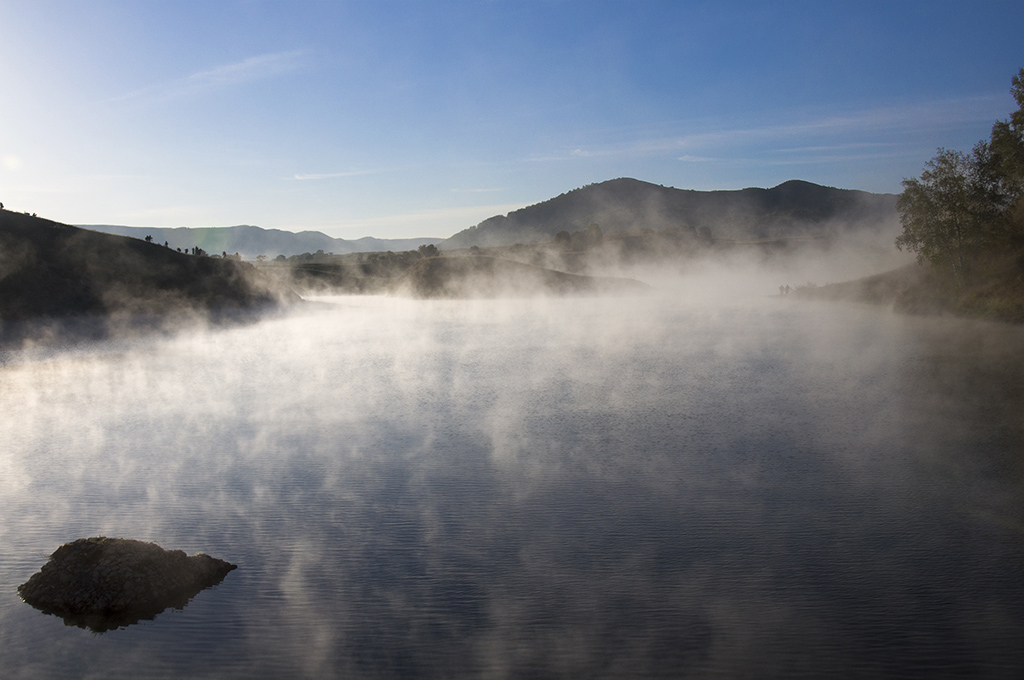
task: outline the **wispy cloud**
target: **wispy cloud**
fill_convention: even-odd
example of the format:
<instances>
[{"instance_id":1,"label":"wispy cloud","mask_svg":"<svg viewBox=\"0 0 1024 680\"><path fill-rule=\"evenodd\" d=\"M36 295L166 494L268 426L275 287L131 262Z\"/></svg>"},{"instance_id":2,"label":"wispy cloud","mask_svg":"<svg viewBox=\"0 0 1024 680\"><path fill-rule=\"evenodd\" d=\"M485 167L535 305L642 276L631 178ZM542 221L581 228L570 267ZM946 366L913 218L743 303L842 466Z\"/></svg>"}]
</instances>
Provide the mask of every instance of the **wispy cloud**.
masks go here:
<instances>
[{"instance_id":1,"label":"wispy cloud","mask_svg":"<svg viewBox=\"0 0 1024 680\"><path fill-rule=\"evenodd\" d=\"M752 167L814 165L827 164L833 165L858 161L873 160L893 160L917 157L913 150L904 152L879 153L871 154L817 154L798 156L779 156L768 154L756 157L740 157L715 159L715 162L723 165L739 167Z\"/></svg>"},{"instance_id":2,"label":"wispy cloud","mask_svg":"<svg viewBox=\"0 0 1024 680\"><path fill-rule=\"evenodd\" d=\"M879 148L891 147L894 146L891 142L860 142L858 143L844 143L825 145L816 145L785 148L778 149L779 152L788 153L813 153L843 151L860 149Z\"/></svg>"},{"instance_id":3,"label":"wispy cloud","mask_svg":"<svg viewBox=\"0 0 1024 680\"><path fill-rule=\"evenodd\" d=\"M376 174L379 171L373 170L358 170L351 171L324 173L316 173L296 174L290 177L283 178L289 180L307 181L312 180L321 180L348 177Z\"/></svg>"},{"instance_id":4,"label":"wispy cloud","mask_svg":"<svg viewBox=\"0 0 1024 680\"><path fill-rule=\"evenodd\" d=\"M794 111L786 115L795 122L750 125L738 120L733 125L687 124L688 130L675 134L647 137L642 136L614 144L579 145L558 151L530 156L527 160L532 162L561 161L584 158L645 157L673 154L681 161L692 162L728 161L732 159L729 150L754 149L776 153L802 150L806 153L867 145L896 146L899 140L920 133L935 133L967 124L994 121L1005 106L1005 97L992 95L935 101L911 105L875 108L828 116L806 116ZM847 142L852 137L870 137L867 141ZM778 145L787 145L783 148L772 148Z\"/></svg>"},{"instance_id":5,"label":"wispy cloud","mask_svg":"<svg viewBox=\"0 0 1024 680\"><path fill-rule=\"evenodd\" d=\"M253 56L238 62L221 65L180 78L148 86L108 99L106 103L127 104L148 104L203 95L236 85L274 77L294 71L300 67L304 51L286 51Z\"/></svg>"}]
</instances>

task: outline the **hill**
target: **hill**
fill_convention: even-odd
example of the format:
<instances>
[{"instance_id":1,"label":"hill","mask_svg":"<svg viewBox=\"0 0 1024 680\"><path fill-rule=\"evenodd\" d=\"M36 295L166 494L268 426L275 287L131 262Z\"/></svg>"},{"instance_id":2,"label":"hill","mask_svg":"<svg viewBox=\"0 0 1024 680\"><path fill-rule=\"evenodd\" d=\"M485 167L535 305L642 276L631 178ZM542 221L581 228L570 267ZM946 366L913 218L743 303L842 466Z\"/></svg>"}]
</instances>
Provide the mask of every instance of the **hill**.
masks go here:
<instances>
[{"instance_id":1,"label":"hill","mask_svg":"<svg viewBox=\"0 0 1024 680\"><path fill-rule=\"evenodd\" d=\"M463 256L459 257L433 257L422 259L408 269L392 286L392 292L419 298L478 298L601 295L638 295L647 293L651 288L642 283L628 279L575 275L513 261L483 256Z\"/></svg>"},{"instance_id":2,"label":"hill","mask_svg":"<svg viewBox=\"0 0 1024 680\"><path fill-rule=\"evenodd\" d=\"M166 242L170 248L190 251L194 246L214 254L238 254L249 261L262 254L271 259L279 255L289 256L320 251L339 254L362 252L374 252L414 250L422 245L439 243L442 239L429 237L404 239L381 239L368 237L352 240L334 238L317 231L292 232L247 225L227 227L206 227L196 228L182 227L170 228L105 225L78 225L90 230L142 239L150 235L154 242L162 244Z\"/></svg>"},{"instance_id":3,"label":"hill","mask_svg":"<svg viewBox=\"0 0 1024 680\"><path fill-rule=\"evenodd\" d=\"M23 214L0 209L0 333L10 338L19 322L60 321L83 319L102 320L101 330L113 319L129 324L174 315L250 310L296 299L294 294L276 291L264 282L253 265L236 260L187 255L161 245L125 237L100 233Z\"/></svg>"},{"instance_id":4,"label":"hill","mask_svg":"<svg viewBox=\"0 0 1024 680\"><path fill-rule=\"evenodd\" d=\"M649 229L657 231L673 228L708 229L715 239L760 239L830 237L849 230L886 228L896 222L895 195L832 188L797 180L789 181L769 189L754 188L726 191L694 191L656 185L629 178L619 178L574 190L551 199L501 216L492 217L443 241L439 247L446 249L510 245L551 239L560 231L575 232L596 224L605 233Z\"/></svg>"},{"instance_id":5,"label":"hill","mask_svg":"<svg viewBox=\"0 0 1024 680\"><path fill-rule=\"evenodd\" d=\"M1016 248L997 253L990 253L984 264L976 269L972 278L965 285L957 287L940 271L924 263L911 264L892 271L855 280L821 286L798 287L794 292L795 297L806 299L855 302L889 306L899 312L911 314L944 315L979 318L1014 323L1024 323L1024 248Z\"/></svg>"}]
</instances>

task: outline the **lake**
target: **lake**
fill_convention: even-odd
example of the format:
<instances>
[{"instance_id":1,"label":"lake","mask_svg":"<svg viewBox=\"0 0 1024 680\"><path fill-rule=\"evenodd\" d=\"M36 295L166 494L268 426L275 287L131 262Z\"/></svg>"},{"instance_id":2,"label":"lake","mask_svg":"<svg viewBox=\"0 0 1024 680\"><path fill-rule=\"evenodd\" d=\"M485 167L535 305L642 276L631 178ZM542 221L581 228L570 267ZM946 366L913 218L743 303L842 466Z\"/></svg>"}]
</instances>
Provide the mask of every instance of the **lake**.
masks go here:
<instances>
[{"instance_id":1,"label":"lake","mask_svg":"<svg viewBox=\"0 0 1024 680\"><path fill-rule=\"evenodd\" d=\"M248 326L100 343L58 351L0 354L0 660L5 678L227 678L890 677L1023 677L1024 661L1024 328L946 319L902 317L874 308L764 298L705 304L665 294L639 299L526 300L422 302L382 297L334 298ZM94 535L123 536L226 559L239 565L221 584L150 620L98 635L34 610L15 591L63 542Z\"/></svg>"}]
</instances>

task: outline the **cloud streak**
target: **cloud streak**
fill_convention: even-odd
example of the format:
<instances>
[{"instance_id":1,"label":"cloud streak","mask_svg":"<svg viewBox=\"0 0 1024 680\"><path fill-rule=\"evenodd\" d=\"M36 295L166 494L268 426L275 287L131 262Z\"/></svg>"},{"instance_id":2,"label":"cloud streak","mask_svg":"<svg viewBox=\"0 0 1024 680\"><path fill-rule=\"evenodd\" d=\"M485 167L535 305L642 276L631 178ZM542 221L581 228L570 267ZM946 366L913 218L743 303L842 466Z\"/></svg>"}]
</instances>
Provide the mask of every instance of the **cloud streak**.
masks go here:
<instances>
[{"instance_id":1,"label":"cloud streak","mask_svg":"<svg viewBox=\"0 0 1024 680\"><path fill-rule=\"evenodd\" d=\"M373 170L359 170L355 171L350 171L326 173L316 173L296 174L285 179L289 180L308 181L341 178L376 174L379 171Z\"/></svg>"},{"instance_id":2,"label":"cloud streak","mask_svg":"<svg viewBox=\"0 0 1024 680\"><path fill-rule=\"evenodd\" d=\"M222 65L177 79L148 86L108 99L106 103L125 105L130 104L150 104L194 97L216 92L234 86L275 77L297 70L301 64L304 51L285 51L253 56L241 61Z\"/></svg>"},{"instance_id":3,"label":"cloud streak","mask_svg":"<svg viewBox=\"0 0 1024 680\"><path fill-rule=\"evenodd\" d=\"M807 153L869 145L898 147L901 138L911 134L934 134L969 123L994 121L1004 103L1002 97L978 96L936 101L900 107L880 107L838 115L811 117L796 123L757 125L736 125L650 138L639 138L619 144L576 146L556 152L531 156L527 160L533 162L629 157L646 157L678 153L678 160L688 162L730 161L726 150L741 148L777 153L801 151ZM797 147L771 148L775 145L792 143L796 141L821 140L822 144L803 144ZM869 135L870 141L850 143L847 139ZM830 138L844 141L830 144Z\"/></svg>"}]
</instances>

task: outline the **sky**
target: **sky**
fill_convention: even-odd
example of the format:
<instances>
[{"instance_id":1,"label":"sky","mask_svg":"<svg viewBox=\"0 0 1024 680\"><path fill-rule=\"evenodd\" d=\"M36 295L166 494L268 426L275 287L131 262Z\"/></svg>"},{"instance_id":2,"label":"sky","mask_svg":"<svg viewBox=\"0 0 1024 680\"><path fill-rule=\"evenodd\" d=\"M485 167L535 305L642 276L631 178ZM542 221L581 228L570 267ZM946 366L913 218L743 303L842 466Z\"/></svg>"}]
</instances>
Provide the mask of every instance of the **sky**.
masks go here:
<instances>
[{"instance_id":1,"label":"sky","mask_svg":"<svg viewBox=\"0 0 1024 680\"><path fill-rule=\"evenodd\" d=\"M295 231L317 230L338 238L446 237L484 220L589 184L624 176L689 190L771 187L793 178L849 189L899 193L902 178L918 175L939 147L968 150L1014 109L1010 80L1024 65L1024 3L994 1L730 2L559 0L400 1L396 0L0 0L0 199L7 207L67 223L176 227L251 225Z\"/></svg>"}]
</instances>

